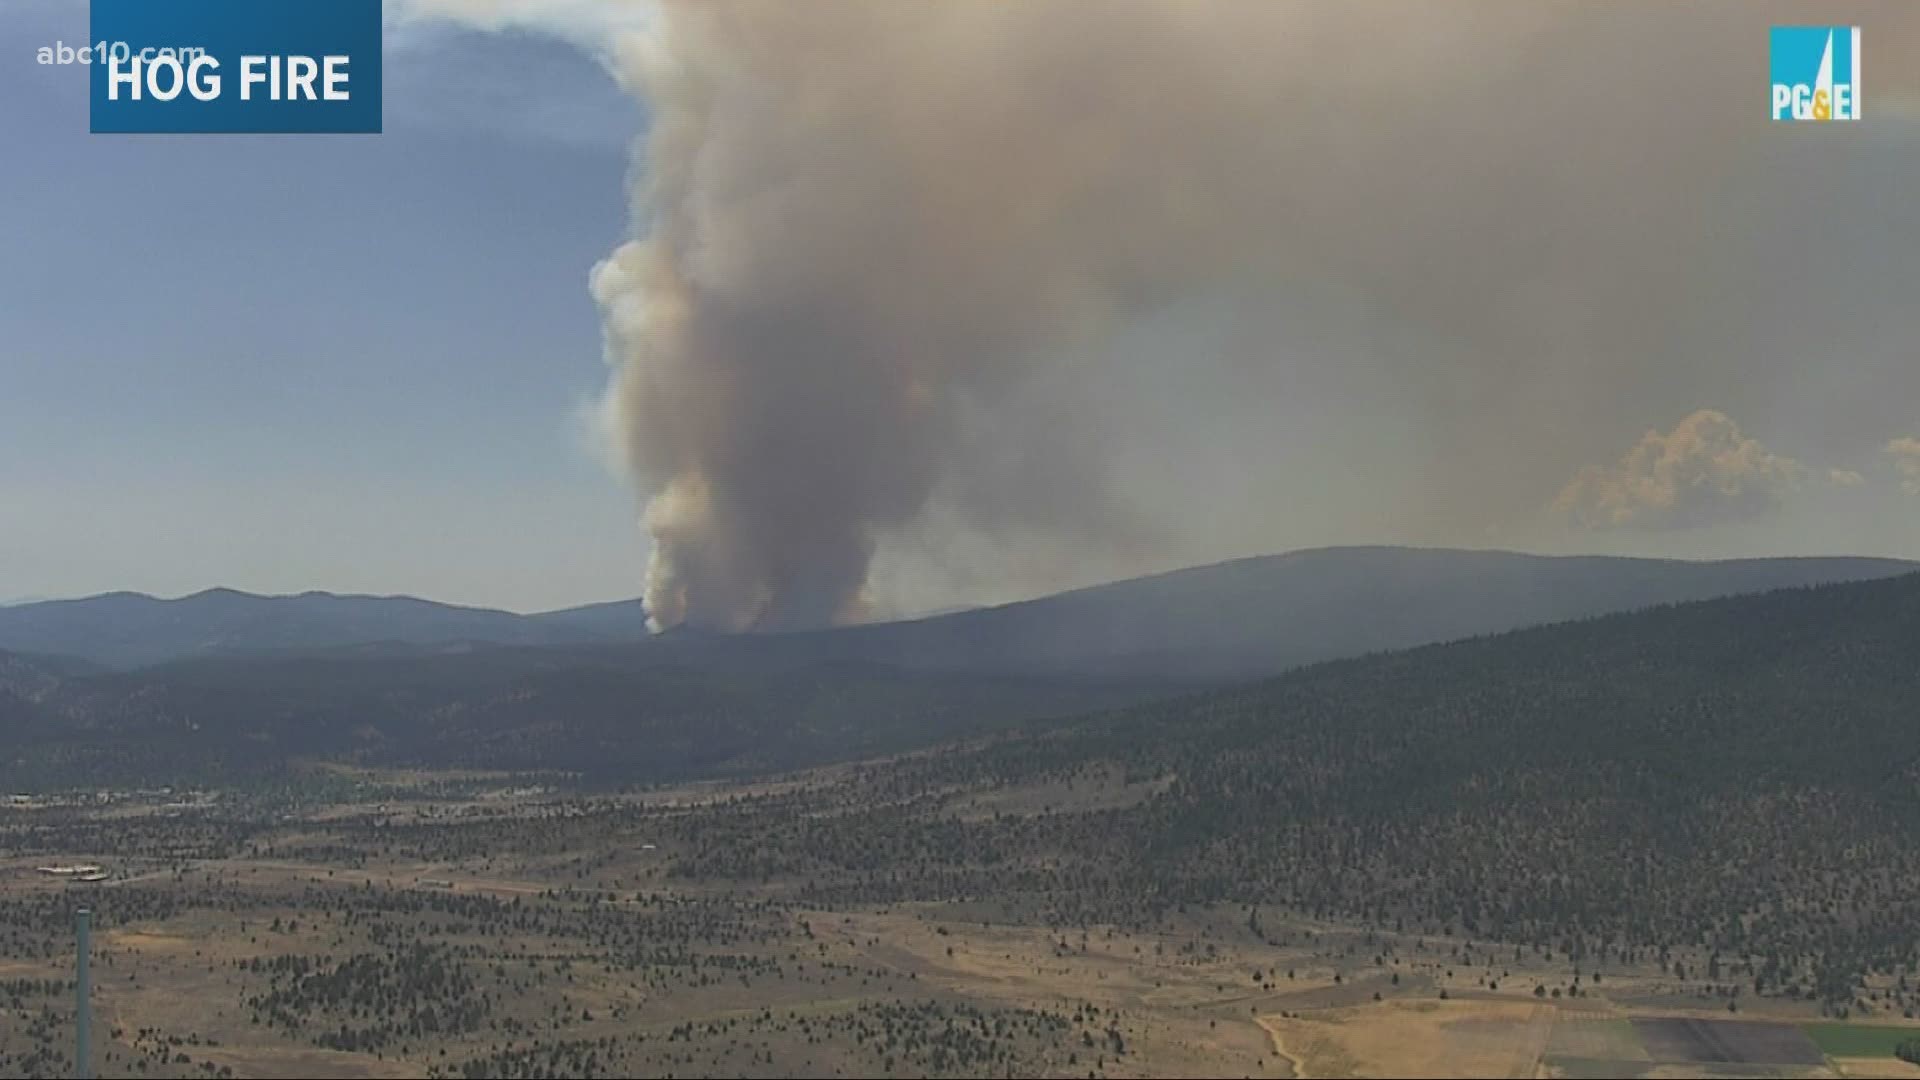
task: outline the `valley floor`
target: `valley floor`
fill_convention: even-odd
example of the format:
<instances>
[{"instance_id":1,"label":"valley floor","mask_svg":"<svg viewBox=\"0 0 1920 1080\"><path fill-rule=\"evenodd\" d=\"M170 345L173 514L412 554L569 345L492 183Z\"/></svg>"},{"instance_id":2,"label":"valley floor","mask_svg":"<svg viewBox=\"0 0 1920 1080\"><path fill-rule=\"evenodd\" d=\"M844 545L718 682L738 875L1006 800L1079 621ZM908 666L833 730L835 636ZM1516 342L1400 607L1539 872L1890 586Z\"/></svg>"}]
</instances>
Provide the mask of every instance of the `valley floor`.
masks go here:
<instances>
[{"instance_id":1,"label":"valley floor","mask_svg":"<svg viewBox=\"0 0 1920 1080\"><path fill-rule=\"evenodd\" d=\"M101 1076L1299 1076L1920 1076L1891 1047L1920 1026L1869 993L1865 1016L1837 1022L1806 1001L1739 995L1735 977L1704 977L1708 959L1677 951L1652 962L1583 964L1541 948L1313 919L1274 908L1186 908L1137 925L1065 925L1002 897L817 904L803 880L689 877L679 850L707 810L781 785L691 787L636 796L589 796L487 774L319 774L311 789L193 796L147 793L0 808L0 1075L70 1075L73 1038L71 910L95 908L95 1066ZM85 884L40 868L97 863L108 879ZM1122 798L1119 784L1091 800Z\"/></svg>"}]
</instances>

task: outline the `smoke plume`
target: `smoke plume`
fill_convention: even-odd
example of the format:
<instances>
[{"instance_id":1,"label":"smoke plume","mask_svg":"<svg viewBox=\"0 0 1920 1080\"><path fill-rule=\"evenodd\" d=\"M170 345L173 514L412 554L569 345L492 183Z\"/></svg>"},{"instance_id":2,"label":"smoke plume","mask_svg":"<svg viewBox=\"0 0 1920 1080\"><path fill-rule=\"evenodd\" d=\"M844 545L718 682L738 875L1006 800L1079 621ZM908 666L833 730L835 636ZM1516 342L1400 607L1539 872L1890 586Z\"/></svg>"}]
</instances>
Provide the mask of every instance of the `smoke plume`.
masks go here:
<instances>
[{"instance_id":1,"label":"smoke plume","mask_svg":"<svg viewBox=\"0 0 1920 1080\"><path fill-rule=\"evenodd\" d=\"M1463 4L1375 11L1344 3L955 3L554 0L410 0L421 13L599 40L650 119L633 171L633 236L593 271L611 374L600 417L643 500L652 549L645 599L658 626L804 627L860 618L875 568L938 531L922 562L971 581L1033 573L1039 561L1195 561L1319 541L1471 542L1497 523L1529 520L1583 463L1616 454L1618 432L1707 399L1780 430L1776 401L1804 402L1810 427L1886 431L1920 374L1896 348L1912 318L1904 284L1917 229L1898 179L1913 157L1898 135L1916 91L1914 11L1889 4L1830 16L1863 22L1877 63L1860 131L1806 132L1766 120L1765 29L1792 11L1746 5ZM1780 462L1709 512L1768 505L1794 472ZM1687 513L1635 498L1587 509L1640 524ZM1805 441L1836 458L1877 449ZM1812 355L1830 356L1816 385L1803 378ZM1820 204L1816 226L1806 191L1846 190ZM1001 553L972 563L980 535Z\"/></svg>"},{"instance_id":2,"label":"smoke plume","mask_svg":"<svg viewBox=\"0 0 1920 1080\"><path fill-rule=\"evenodd\" d=\"M1243 228L1252 204L1270 198L1260 122L1276 104L1271 36L1253 48L1237 29L1177 7L1105 9L1094 26L1076 9L874 5L762 6L673 4L655 48L622 56L655 113L635 208L646 235L618 249L593 275L615 373L609 401L628 464L651 496L643 516L654 543L645 601L656 622L738 629L818 625L858 618L869 565L879 539L912 523L955 471L970 422L990 422L1044 362L1106 336L1116 322L1238 269L1259 239ZM1016 510L1107 537L1125 516L1088 477L1061 475L1061 454L1033 461L1032 476L1053 475L1052 496ZM1014 451L1045 438L1047 425L1011 433ZM986 494L1002 516L1023 501L997 489Z\"/></svg>"},{"instance_id":3,"label":"smoke plume","mask_svg":"<svg viewBox=\"0 0 1920 1080\"><path fill-rule=\"evenodd\" d=\"M875 547L939 502L951 516L1101 545L1134 542L1125 493L1102 474L1103 441L1066 414L998 427L1040 370L1175 302L1222 289L1259 297L1332 275L1414 324L1483 319L1525 336L1529 328L1486 304L1524 287L1550 291L1575 264L1506 216L1579 207L1623 233L1608 244L1651 239L1687 202L1632 182L1630 171L1533 160L1525 139L1550 133L1544 115L1478 116L1529 84L1528 44L1560 20L1521 10L1374 35L1362 19L1283 5L787 5L668 4L659 33L625 46L619 66L653 111L634 201L639 234L596 269L592 287L607 319L611 426L648 500L643 519L654 541L645 599L657 622L737 629L806 626L858 618ZM995 430L994 454L1032 463L973 483L981 426ZM1643 137L1670 146L1681 168L1698 152L1651 114Z\"/></svg>"}]
</instances>

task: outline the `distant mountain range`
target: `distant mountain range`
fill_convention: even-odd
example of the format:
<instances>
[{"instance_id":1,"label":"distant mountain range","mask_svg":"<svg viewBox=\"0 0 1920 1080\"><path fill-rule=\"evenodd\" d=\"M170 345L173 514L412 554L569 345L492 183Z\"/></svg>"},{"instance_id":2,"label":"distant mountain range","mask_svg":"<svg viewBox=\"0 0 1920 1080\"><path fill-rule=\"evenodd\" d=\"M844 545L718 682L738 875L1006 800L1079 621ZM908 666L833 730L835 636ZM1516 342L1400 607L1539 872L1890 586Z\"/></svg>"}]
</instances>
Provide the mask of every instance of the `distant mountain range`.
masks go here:
<instances>
[{"instance_id":1,"label":"distant mountain range","mask_svg":"<svg viewBox=\"0 0 1920 1080\"><path fill-rule=\"evenodd\" d=\"M1319 549L1232 561L1068 592L1030 601L906 621L801 633L744 636L687 634L649 638L642 604L626 600L529 615L415 599L311 592L292 596L261 596L219 588L168 601L130 592L0 608L0 651L76 657L112 667L133 668L187 658L354 648L365 653L499 646L580 646L646 643L633 662L764 667L851 661L917 669L1085 676L1117 675L1212 680L1268 674L1306 663L1656 605L1795 586L1885 577L1920 568L1910 561L1860 558L1786 558L1702 562L1604 557L1547 557L1501 552L1373 547Z\"/></svg>"},{"instance_id":2,"label":"distant mountain range","mask_svg":"<svg viewBox=\"0 0 1920 1080\"><path fill-rule=\"evenodd\" d=\"M324 649L379 643L425 646L479 643L493 645L557 645L640 640L648 634L639 601L618 602L532 615L446 604L403 596L390 597L313 592L284 596L265 596L218 588L175 599L160 599L139 593L117 592L82 599L47 601L0 608L0 650L71 655L116 667L136 667L183 658L252 652Z\"/></svg>"},{"instance_id":3,"label":"distant mountain range","mask_svg":"<svg viewBox=\"0 0 1920 1080\"><path fill-rule=\"evenodd\" d=\"M1920 563L1872 558L1777 558L1705 562L1592 556L1546 557L1507 552L1343 546L1243 559L1082 589L1029 601L913 621L749 639L733 646L810 659L853 659L917 668L1090 675L1134 675L1213 680L1264 676L1304 664L1635 609L1787 587L1887 577L1920 569Z\"/></svg>"},{"instance_id":4,"label":"distant mountain range","mask_svg":"<svg viewBox=\"0 0 1920 1080\"><path fill-rule=\"evenodd\" d=\"M0 611L0 662L0 782L24 789L50 785L214 781L269 776L297 760L322 759L405 766L567 770L618 784L762 772L896 752L1339 658L1648 606L1791 586L1896 575L1914 566L1889 560L1802 559L1701 563L1378 548L1318 550L1203 567L1015 604L899 623L776 636L675 632L641 640L640 605L632 602L530 616L391 598L310 595L270 598L218 591L167 602L126 594ZM187 656L130 670L114 669L173 649Z\"/></svg>"}]
</instances>

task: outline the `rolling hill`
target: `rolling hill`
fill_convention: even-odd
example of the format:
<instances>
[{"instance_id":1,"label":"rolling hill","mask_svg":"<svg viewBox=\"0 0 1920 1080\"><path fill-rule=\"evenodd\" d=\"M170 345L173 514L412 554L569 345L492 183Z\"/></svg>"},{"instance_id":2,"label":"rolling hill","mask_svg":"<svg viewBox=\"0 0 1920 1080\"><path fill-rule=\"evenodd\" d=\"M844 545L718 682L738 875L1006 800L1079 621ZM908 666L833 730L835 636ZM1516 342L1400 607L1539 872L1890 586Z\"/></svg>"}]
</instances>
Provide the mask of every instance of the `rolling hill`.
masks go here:
<instances>
[{"instance_id":1,"label":"rolling hill","mask_svg":"<svg viewBox=\"0 0 1920 1080\"><path fill-rule=\"evenodd\" d=\"M724 801L665 829L675 873L702 880L792 881L796 901L824 905L978 898L1060 924L1148 925L1182 905L1232 905L1258 933L1261 909L1426 934L1533 944L1584 966L1657 960L1669 946L1712 956L1730 984L1842 1005L1855 999L1863 972L1903 970L1920 938L1920 638L1920 574L1671 605L1312 665L1263 681L1179 695L1172 684L911 670L854 662L739 664L722 670L632 661L654 646L215 658L104 674L34 658L0 657L0 783L22 790L73 783L251 782L312 758L368 764L576 770L603 784L749 774L966 739L907 756L869 760L811 784Z\"/></svg>"},{"instance_id":2,"label":"rolling hill","mask_svg":"<svg viewBox=\"0 0 1920 1080\"><path fill-rule=\"evenodd\" d=\"M171 601L128 593L0 608L0 650L67 655L125 669L193 657L380 646L404 653L444 647L624 644L646 641L626 662L755 669L849 662L938 671L1219 680L1262 676L1308 663L1667 603L1793 586L1888 576L1915 569L1917 564L1885 559L1797 558L1699 562L1601 557L1546 557L1500 552L1375 547L1318 549L1203 566L1005 605L906 621L800 633L753 635L679 634L648 640L641 604L628 600L531 615L447 605L406 597L346 596L322 593L267 598L220 588Z\"/></svg>"},{"instance_id":3,"label":"rolling hill","mask_svg":"<svg viewBox=\"0 0 1920 1080\"><path fill-rule=\"evenodd\" d=\"M689 821L680 872L701 878L770 875L815 883L807 901L881 903L983 896L1063 925L1149 924L1179 905L1233 904L1259 925L1259 908L1419 933L1533 944L1586 968L1683 947L1713 954L1714 979L1772 993L1850 1004L1864 972L1911 971L1920 918L1920 575L1699 602L1319 665L1259 683L1168 700L868 767L853 778Z\"/></svg>"},{"instance_id":4,"label":"rolling hill","mask_svg":"<svg viewBox=\"0 0 1920 1080\"><path fill-rule=\"evenodd\" d=\"M393 765L565 769L623 783L776 770L908 749L1054 717L1177 695L1244 673L1381 650L1395 644L1633 603L1664 592L1727 591L1773 579L1877 571L1888 564L1820 561L1690 564L1371 549L1308 553L1188 571L1034 602L907 623L810 634L750 636L674 633L638 643L558 646L400 645L210 655L128 671L104 671L84 661L0 653L0 684L12 722L0 741L11 782L44 785L81 777L214 777L309 757ZM1167 625L1189 627L1194 639L1156 651L1136 648ZM1465 642L1449 655L1472 658L1461 678L1471 681L1486 661ZM1067 625L1088 633L1056 636Z\"/></svg>"},{"instance_id":5,"label":"rolling hill","mask_svg":"<svg viewBox=\"0 0 1920 1080\"><path fill-rule=\"evenodd\" d=\"M532 617L499 610L448 605L405 596L383 597L312 592L289 596L263 596L227 589L211 589L173 600L123 592L74 600L44 601L0 609L0 649L75 656L115 667L135 667L183 658L248 652L319 649L371 643L438 645L476 642L500 645L561 645L619 638L614 619L587 620L592 627L572 625L563 613ZM625 639L644 636L644 618L639 618Z\"/></svg>"},{"instance_id":6,"label":"rolling hill","mask_svg":"<svg viewBox=\"0 0 1920 1080\"><path fill-rule=\"evenodd\" d=\"M131 671L74 671L0 653L0 785L16 791L77 786L235 785L271 776L299 762L321 760L381 766L566 771L597 785L622 785L767 772L895 752L1049 717L1062 717L1174 690L1166 684L1132 681L918 672L854 663L716 670L632 662L646 646L624 647L365 650L229 656L175 662Z\"/></svg>"},{"instance_id":7,"label":"rolling hill","mask_svg":"<svg viewBox=\"0 0 1920 1080\"><path fill-rule=\"evenodd\" d=\"M680 648L689 663L717 647L806 660L855 659L910 668L1092 675L1131 673L1170 678L1221 680L1263 676L1310 663L1652 606L1795 586L1883 577L1920 569L1920 565L1897 560L1850 558L1781 558L1708 562L1606 557L1545 557L1505 552L1377 547L1317 549L1210 565L922 620L726 641L690 641Z\"/></svg>"}]
</instances>

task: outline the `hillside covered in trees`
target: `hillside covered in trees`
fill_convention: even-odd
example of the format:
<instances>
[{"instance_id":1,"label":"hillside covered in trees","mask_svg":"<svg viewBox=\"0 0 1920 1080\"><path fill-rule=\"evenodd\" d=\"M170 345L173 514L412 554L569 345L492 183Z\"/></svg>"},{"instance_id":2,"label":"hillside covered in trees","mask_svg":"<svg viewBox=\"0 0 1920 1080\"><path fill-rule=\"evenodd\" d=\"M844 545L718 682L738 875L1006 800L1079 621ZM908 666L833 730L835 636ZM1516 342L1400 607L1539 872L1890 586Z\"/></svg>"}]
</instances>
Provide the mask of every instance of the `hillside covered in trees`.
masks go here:
<instances>
[{"instance_id":1,"label":"hillside covered in trees","mask_svg":"<svg viewBox=\"0 0 1920 1080\"><path fill-rule=\"evenodd\" d=\"M314 761L411 768L476 768L567 773L598 787L761 773L886 754L1049 717L1063 717L1175 690L1166 682L906 672L857 662L704 671L675 665L634 665L620 649L491 649L471 652L360 656L353 652L198 660L129 672L75 671L54 660L0 653L0 783L17 792L75 786L234 785Z\"/></svg>"},{"instance_id":2,"label":"hillside covered in trees","mask_svg":"<svg viewBox=\"0 0 1920 1080\"><path fill-rule=\"evenodd\" d=\"M1862 971L1915 961L1920 925L1920 575L1671 607L1318 666L1261 684L1122 710L1063 728L871 767L854 783L748 801L687 823L681 871L689 876L806 881L806 897L822 903L970 898L1018 901L1062 924L1145 921L1182 905L1229 902L1423 932L1540 943L1580 958L1685 946L1713 949L1757 991L1844 999Z\"/></svg>"},{"instance_id":3,"label":"hillside covered in trees","mask_svg":"<svg viewBox=\"0 0 1920 1080\"><path fill-rule=\"evenodd\" d=\"M352 652L366 656L424 656L491 647L534 647L618 654L623 665L713 669L843 663L994 674L1240 679L1268 676L1303 664L1650 606L1781 588L1887 577L1920 569L1920 564L1894 559L1815 557L1704 561L1392 547L1338 547L1247 558L1103 584L1029 600L917 619L791 633L649 635L642 605L629 600L530 615L436 603L415 598L342 595L259 596L220 588L170 600L129 593L0 607L0 651L77 657L114 669L293 652Z\"/></svg>"},{"instance_id":4,"label":"hillside covered in trees","mask_svg":"<svg viewBox=\"0 0 1920 1080\"><path fill-rule=\"evenodd\" d=\"M1775 559L1697 562L1394 548L1332 548L1218 564L936 618L805 633L726 635L680 629L639 643L610 640L639 626L631 603L525 617L398 598L203 594L171 602L121 595L0 610L0 651L0 687L0 784L27 791L69 785L226 784L309 758L381 766L571 771L603 787L743 775L878 755L1266 675L1305 664L1668 601L1894 574L1911 564L1871 559ZM119 664L185 651L188 657L126 671ZM561 637L532 631L560 619Z\"/></svg>"}]
</instances>

